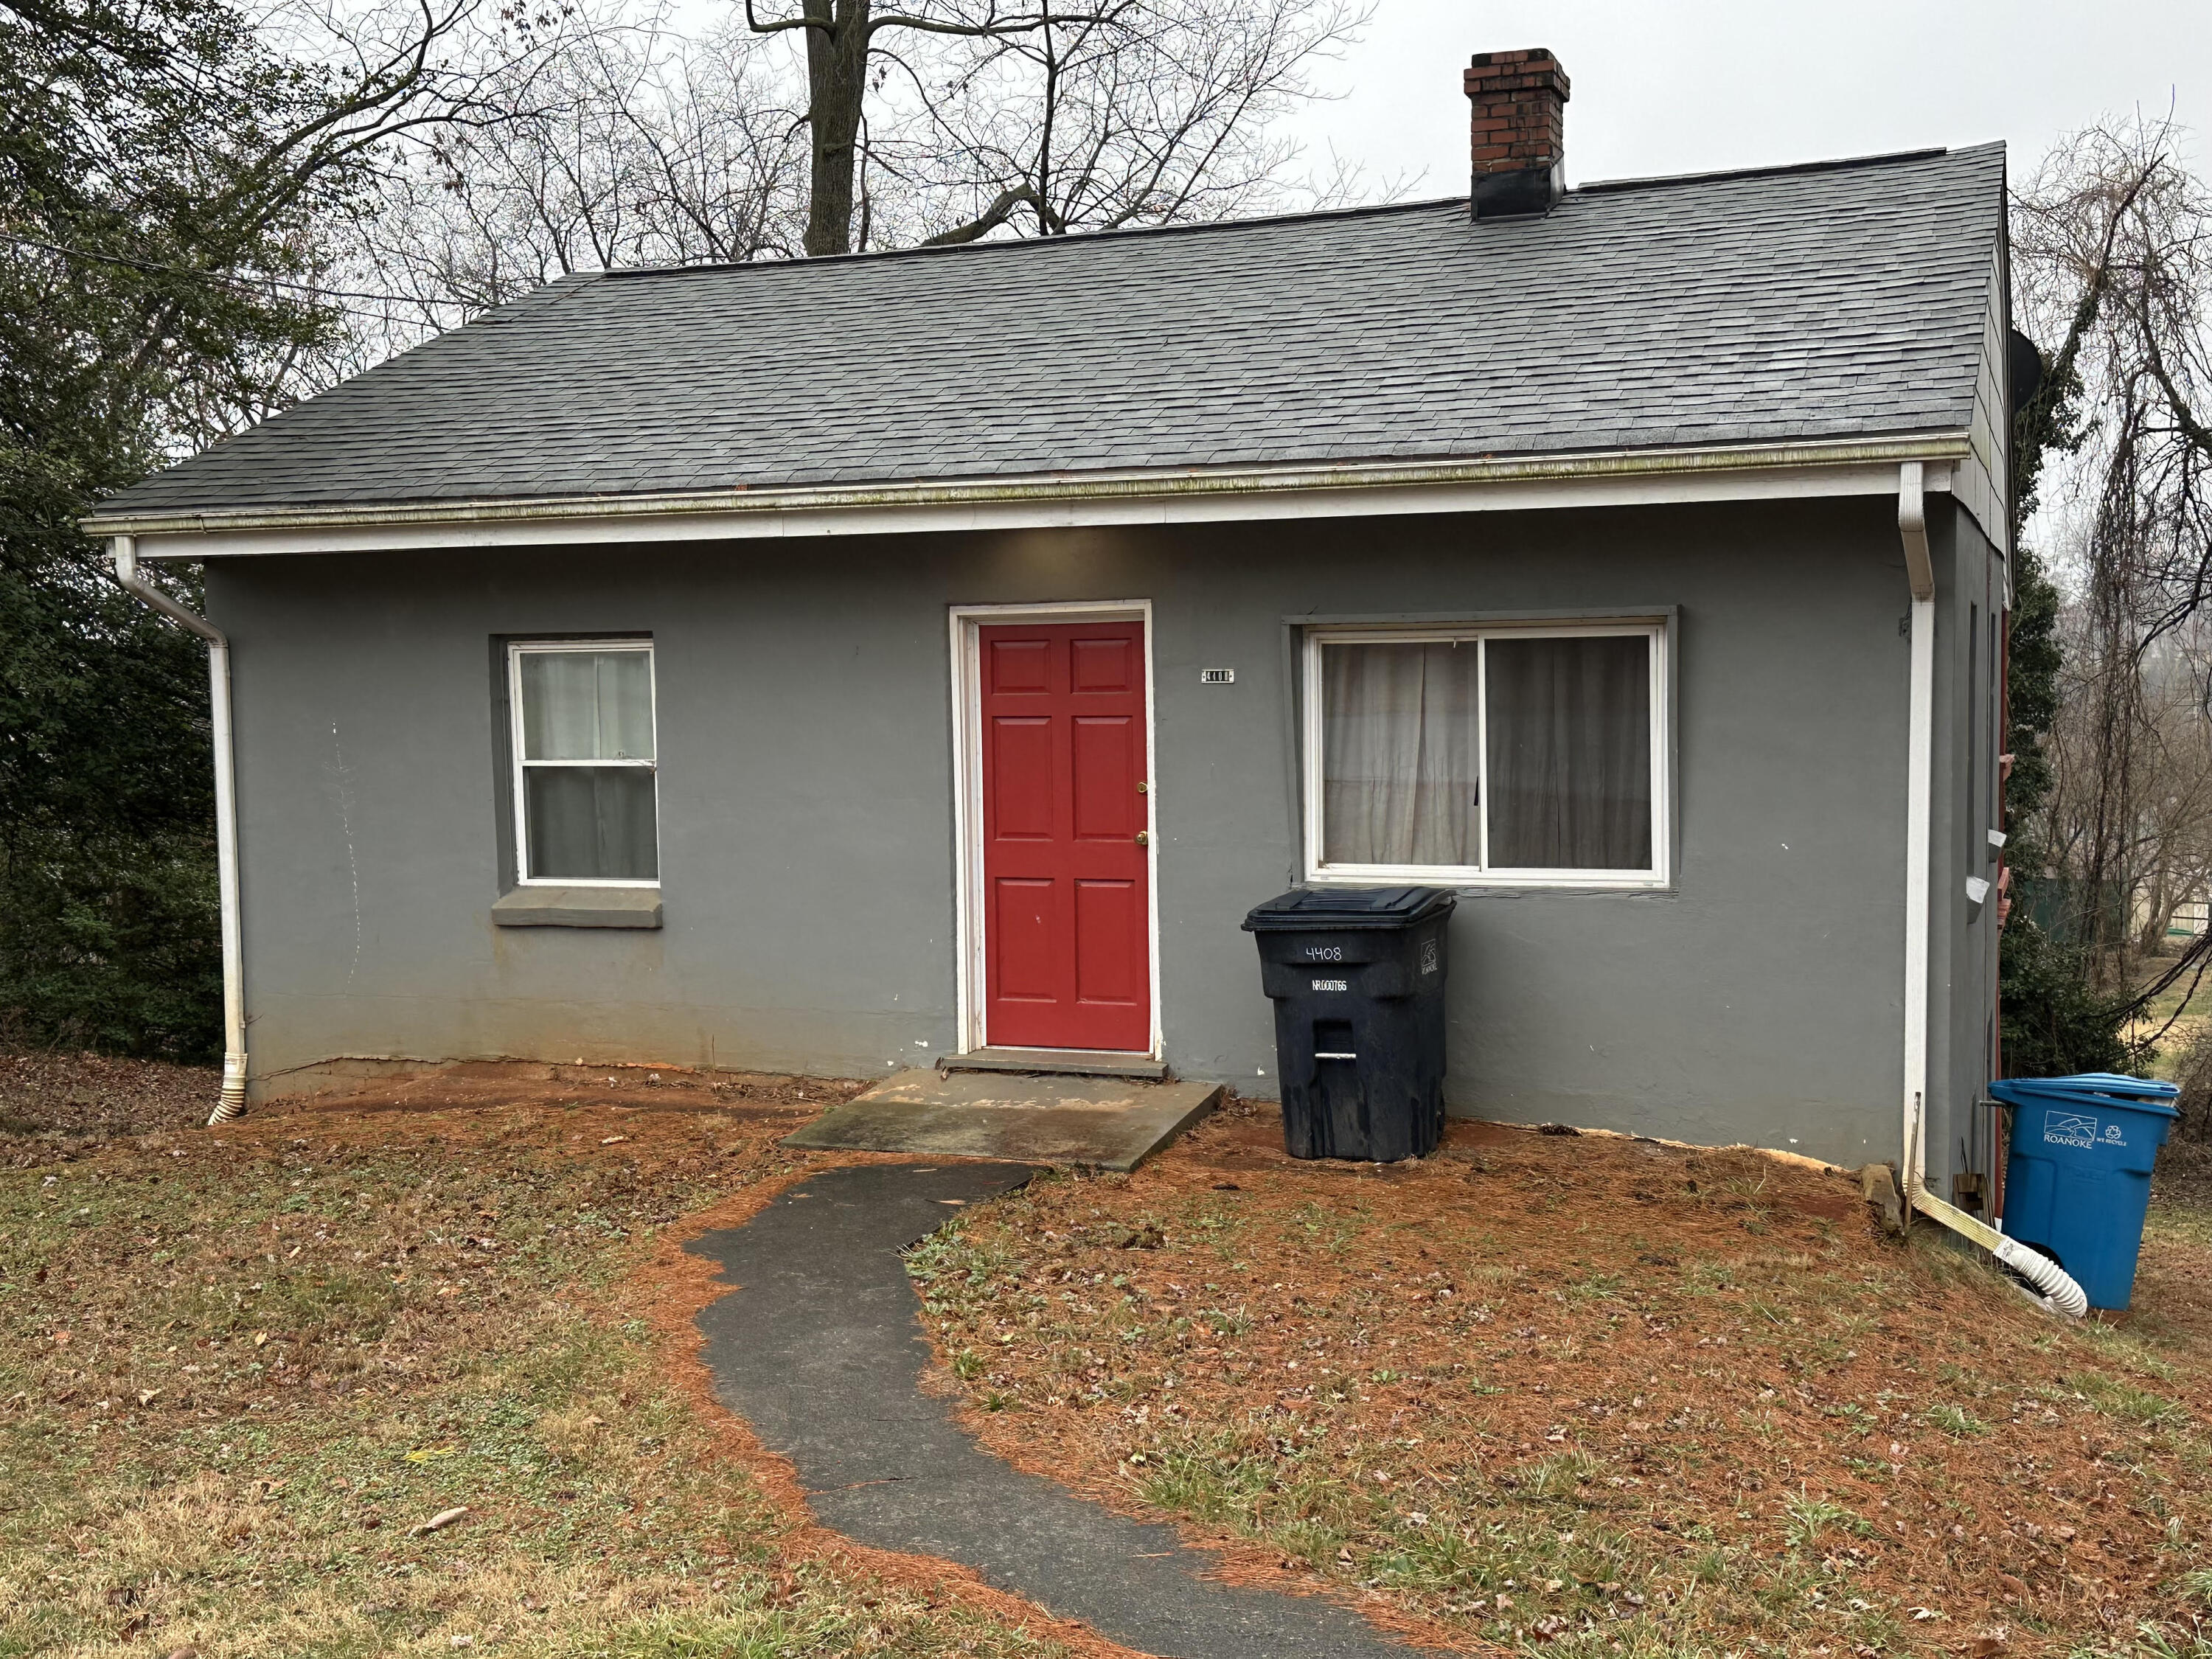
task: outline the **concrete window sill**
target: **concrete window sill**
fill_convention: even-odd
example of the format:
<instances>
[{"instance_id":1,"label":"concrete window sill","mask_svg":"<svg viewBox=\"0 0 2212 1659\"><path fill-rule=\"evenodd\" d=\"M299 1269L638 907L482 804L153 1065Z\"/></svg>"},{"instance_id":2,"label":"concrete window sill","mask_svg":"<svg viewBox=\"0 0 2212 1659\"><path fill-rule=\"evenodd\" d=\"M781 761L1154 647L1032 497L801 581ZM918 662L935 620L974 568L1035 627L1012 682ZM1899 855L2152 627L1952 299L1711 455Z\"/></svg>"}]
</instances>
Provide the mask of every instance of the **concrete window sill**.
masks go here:
<instances>
[{"instance_id":1,"label":"concrete window sill","mask_svg":"<svg viewBox=\"0 0 2212 1659\"><path fill-rule=\"evenodd\" d=\"M491 919L495 926L632 928L657 929L662 927L661 894L658 888L533 886L517 888L501 897L491 908Z\"/></svg>"}]
</instances>

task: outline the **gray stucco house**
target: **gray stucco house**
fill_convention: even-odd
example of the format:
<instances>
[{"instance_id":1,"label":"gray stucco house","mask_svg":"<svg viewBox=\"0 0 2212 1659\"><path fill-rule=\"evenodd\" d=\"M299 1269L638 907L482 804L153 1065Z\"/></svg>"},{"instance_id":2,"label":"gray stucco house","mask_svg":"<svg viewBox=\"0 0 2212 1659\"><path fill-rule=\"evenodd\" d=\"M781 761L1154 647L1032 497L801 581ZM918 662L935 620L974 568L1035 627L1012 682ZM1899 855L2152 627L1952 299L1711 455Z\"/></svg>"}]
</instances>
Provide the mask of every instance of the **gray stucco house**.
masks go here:
<instances>
[{"instance_id":1,"label":"gray stucco house","mask_svg":"<svg viewBox=\"0 0 2212 1659\"><path fill-rule=\"evenodd\" d=\"M107 501L94 521L130 577L143 559L203 560L235 768L234 1092L302 1090L342 1057L629 1060L862 1076L991 1046L1155 1057L1183 1075L1273 1092L1271 1017L1241 916L1290 884L1425 882L1455 886L1449 1102L1457 1112L1778 1147L1848 1164L1894 1158L1922 1122L1931 1186L1989 1149L1973 1104L1992 1068L2008 459L2005 161L2000 147L1562 188L1559 72L1546 54L1486 54L1468 73L1477 134L1473 198L1261 221L779 264L575 274L375 368Z\"/></svg>"}]
</instances>

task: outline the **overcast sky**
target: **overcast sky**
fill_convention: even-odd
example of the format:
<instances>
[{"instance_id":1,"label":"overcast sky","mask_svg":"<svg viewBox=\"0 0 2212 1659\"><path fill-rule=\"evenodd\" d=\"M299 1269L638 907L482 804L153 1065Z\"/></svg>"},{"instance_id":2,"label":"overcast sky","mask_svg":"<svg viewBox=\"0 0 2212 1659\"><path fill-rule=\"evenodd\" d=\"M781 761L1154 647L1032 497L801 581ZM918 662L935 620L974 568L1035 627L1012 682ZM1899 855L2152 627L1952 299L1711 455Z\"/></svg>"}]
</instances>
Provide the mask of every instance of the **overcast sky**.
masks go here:
<instances>
[{"instance_id":1,"label":"overcast sky","mask_svg":"<svg viewBox=\"0 0 2212 1659\"><path fill-rule=\"evenodd\" d=\"M2191 159L2203 171L2212 116L2212 0L1381 0L1363 41L1322 76L1343 98L1302 115L1296 130L1317 157L1330 149L1382 175L1426 175L1409 193L1417 198L1465 192L1468 113L1459 76L1473 51L1543 46L1558 54L1573 84L1565 134L1571 182L1780 163L2005 139L2016 183L2058 136L2112 112L2167 111L2198 132Z\"/></svg>"}]
</instances>

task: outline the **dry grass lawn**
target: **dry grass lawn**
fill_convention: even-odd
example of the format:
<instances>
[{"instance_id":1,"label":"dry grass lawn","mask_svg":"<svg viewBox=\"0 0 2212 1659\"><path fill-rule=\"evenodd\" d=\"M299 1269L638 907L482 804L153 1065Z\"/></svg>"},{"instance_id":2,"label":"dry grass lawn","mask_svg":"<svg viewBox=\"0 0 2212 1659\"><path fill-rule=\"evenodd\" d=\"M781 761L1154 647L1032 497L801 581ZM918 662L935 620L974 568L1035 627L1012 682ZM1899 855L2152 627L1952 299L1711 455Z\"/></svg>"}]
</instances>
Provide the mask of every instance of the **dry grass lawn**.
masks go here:
<instances>
[{"instance_id":1,"label":"dry grass lawn","mask_svg":"<svg viewBox=\"0 0 2212 1659\"><path fill-rule=\"evenodd\" d=\"M1173 1517L1229 1549L1237 1573L1330 1589L1467 1640L1573 1655L2212 1654L2212 1206L2161 1205L2132 1316L2063 1328L1924 1225L1904 1245L1877 1236L1851 1183L1751 1153L1692 1153L1650 1143L1454 1125L1441 1157L1397 1167L1297 1164L1284 1158L1272 1109L1224 1114L1135 1176L1049 1181L967 1218L914 1257L939 1350L974 1429L1000 1454L1136 1513Z\"/></svg>"},{"instance_id":2,"label":"dry grass lawn","mask_svg":"<svg viewBox=\"0 0 2212 1659\"><path fill-rule=\"evenodd\" d=\"M967 1216L913 1256L950 1391L1000 1453L1220 1547L1225 1572L1346 1598L1389 1626L1468 1651L1591 1655L1987 1653L2212 1659L2200 1618L2212 1607L2212 1177L2159 1207L2134 1316L2062 1328L1923 1230L1909 1246L1879 1239L1844 1182L1758 1157L1456 1125L1438 1158L1395 1169L1291 1164L1271 1109L1235 1107L1133 1177L1054 1178ZM680 1238L742 1219L779 1184L842 1159L783 1153L777 1139L853 1085L580 1072L442 1073L200 1130L210 1079L167 1068L50 1058L0 1060L0 1656L582 1656L1109 1655L1118 1650L942 1565L858 1551L811 1524L785 1468L704 1395L688 1317L714 1290Z\"/></svg>"},{"instance_id":3,"label":"dry grass lawn","mask_svg":"<svg viewBox=\"0 0 2212 1659\"><path fill-rule=\"evenodd\" d=\"M356 1656L502 1652L549 1656L1030 1655L1064 1652L1031 1609L825 1545L744 1439L684 1384L658 1311L635 1289L680 1220L707 1212L739 1220L757 1193L805 1170L774 1142L817 1109L826 1085L786 1080L655 1088L641 1075L583 1077L523 1091L441 1079L349 1106L258 1113L219 1131L187 1128L213 1095L205 1075L52 1059L0 1062L0 1655ZM468 1514L433 1532L423 1524L463 1507Z\"/></svg>"}]
</instances>

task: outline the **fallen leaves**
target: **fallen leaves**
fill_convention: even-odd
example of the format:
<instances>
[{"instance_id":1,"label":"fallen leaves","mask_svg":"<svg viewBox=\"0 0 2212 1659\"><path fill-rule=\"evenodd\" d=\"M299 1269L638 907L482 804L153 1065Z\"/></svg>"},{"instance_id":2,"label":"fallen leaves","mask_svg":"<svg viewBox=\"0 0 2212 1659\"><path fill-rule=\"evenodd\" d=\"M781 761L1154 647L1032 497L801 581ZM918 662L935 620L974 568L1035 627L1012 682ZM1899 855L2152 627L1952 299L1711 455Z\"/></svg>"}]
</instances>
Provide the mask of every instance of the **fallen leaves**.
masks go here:
<instances>
[{"instance_id":1,"label":"fallen leaves","mask_svg":"<svg viewBox=\"0 0 2212 1659\"><path fill-rule=\"evenodd\" d=\"M1862 1620L1913 1632L1893 1646L1950 1653L2031 1601L2008 1540L1967 1537L1936 1497L1948 1480L2033 1514L2051 1536L2088 1497L2079 1478L2097 1449L2058 1417L2020 1397L2070 1361L2032 1346L2045 1328L2014 1318L2002 1291L1953 1264L1881 1246L1837 1179L1738 1152L1695 1153L1585 1134L1573 1139L1454 1125L1442 1157L1345 1182L1343 1170L1289 1164L1261 1140L1273 1114L1230 1114L1127 1180L1046 1183L970 1218L939 1261L916 1267L944 1352L983 1358L960 1373L986 1444L1022 1467L1249 1528L1310 1578L1358 1585L1409 1612L1492 1624L1532 1647L1540 1615L1570 1619L1553 1643L1582 1641L1587 1620L1668 1620L1669 1638L1737 1646L1749 1620L1782 1651L1851 1653ZM1585 1515L1595 1534L1624 1513L1644 1517L1618 1559L1587 1560L1558 1523ZM1434 1559L1484 1559L1481 1589L1512 1589L1500 1607L1442 1583ZM1938 1344L1884 1318L1900 1297L1979 1345ZM2003 1434L1929 1433L1939 1392ZM2145 1555L2111 1616L2155 1610ZM1457 1172L1476 1149L1492 1170L1483 1204L1471 1207ZM1797 1544L1778 1502L1810 1474L1814 1486ZM1675 1613L1682 1570L1704 1562L1687 1613ZM1163 1232L1156 1262L1131 1252L1145 1229ZM1307 1557L1300 1527L1336 1534ZM1630 1650L1658 1632L1623 1624ZM1632 1217L1603 1231L1577 1217Z\"/></svg>"},{"instance_id":2,"label":"fallen leaves","mask_svg":"<svg viewBox=\"0 0 2212 1659\"><path fill-rule=\"evenodd\" d=\"M471 1510L469 1506L463 1505L444 1510L409 1529L408 1535L411 1537L438 1532L453 1525L470 1516Z\"/></svg>"}]
</instances>

